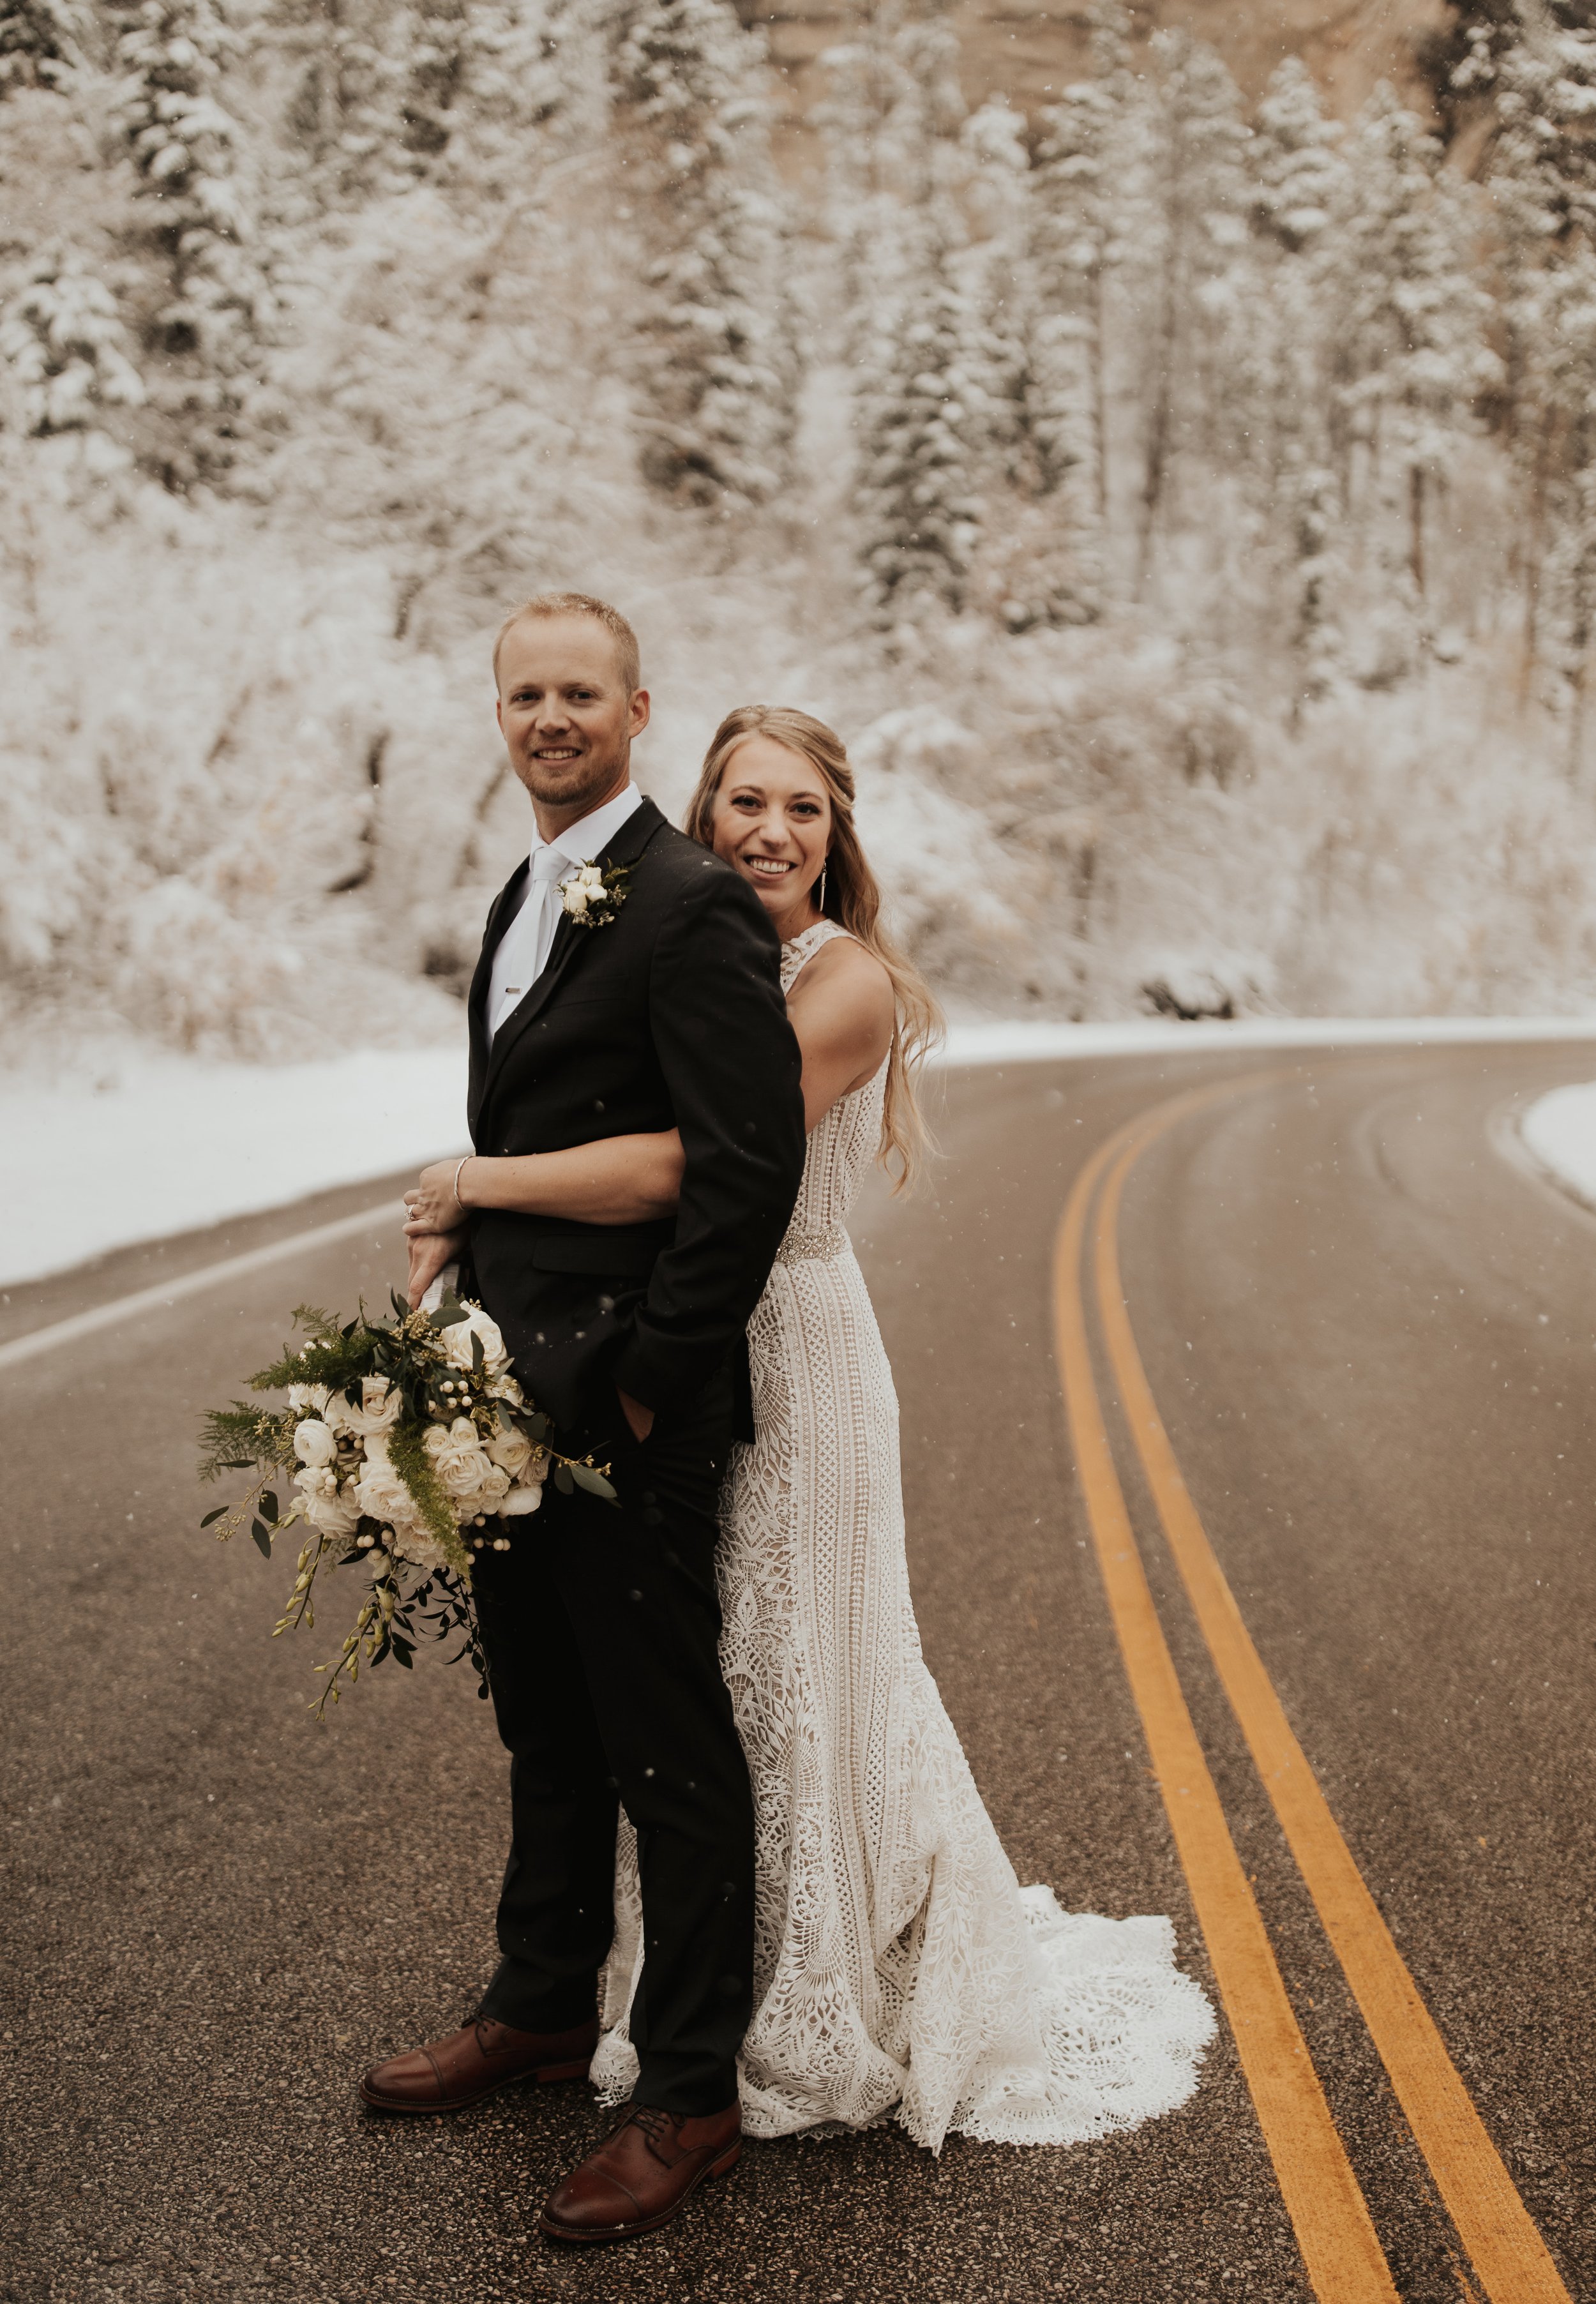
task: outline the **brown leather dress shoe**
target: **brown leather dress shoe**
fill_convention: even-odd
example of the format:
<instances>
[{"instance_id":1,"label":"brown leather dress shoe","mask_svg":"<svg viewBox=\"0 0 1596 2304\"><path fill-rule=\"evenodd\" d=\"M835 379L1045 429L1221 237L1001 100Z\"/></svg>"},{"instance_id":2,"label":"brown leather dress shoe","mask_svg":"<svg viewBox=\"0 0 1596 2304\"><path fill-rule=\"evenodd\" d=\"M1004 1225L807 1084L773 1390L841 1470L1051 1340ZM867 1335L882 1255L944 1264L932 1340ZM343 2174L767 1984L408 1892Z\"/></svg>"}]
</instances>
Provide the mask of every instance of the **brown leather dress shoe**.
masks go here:
<instances>
[{"instance_id":1,"label":"brown leather dress shoe","mask_svg":"<svg viewBox=\"0 0 1596 2304\"><path fill-rule=\"evenodd\" d=\"M700 2182L730 2171L741 2156L741 2106L735 2102L723 2112L706 2116L682 2115L633 2104L620 2126L556 2188L539 2216L539 2230L548 2237L581 2242L624 2240L651 2232L671 2220Z\"/></svg>"},{"instance_id":2,"label":"brown leather dress shoe","mask_svg":"<svg viewBox=\"0 0 1596 2304\"><path fill-rule=\"evenodd\" d=\"M359 2083L359 2095L369 2107L386 2113L435 2115L461 2109L522 2078L542 2082L585 2076L598 2043L597 2018L572 2029L553 2034L522 2031L488 2018L480 2017L453 2034L369 2069Z\"/></svg>"}]
</instances>

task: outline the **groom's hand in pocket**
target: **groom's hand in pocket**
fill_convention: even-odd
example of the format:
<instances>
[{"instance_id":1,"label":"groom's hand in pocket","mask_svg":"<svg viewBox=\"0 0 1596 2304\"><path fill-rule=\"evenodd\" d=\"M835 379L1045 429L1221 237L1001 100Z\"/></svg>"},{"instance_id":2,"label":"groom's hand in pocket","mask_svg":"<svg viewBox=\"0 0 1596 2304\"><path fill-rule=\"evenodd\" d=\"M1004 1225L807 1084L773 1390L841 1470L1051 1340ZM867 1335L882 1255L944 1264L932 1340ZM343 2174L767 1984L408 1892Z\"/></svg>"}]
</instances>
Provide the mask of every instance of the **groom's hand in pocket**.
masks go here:
<instances>
[{"instance_id":1,"label":"groom's hand in pocket","mask_svg":"<svg viewBox=\"0 0 1596 2304\"><path fill-rule=\"evenodd\" d=\"M617 1394L626 1424L638 1444L646 1441L654 1425L656 1412L617 1387Z\"/></svg>"}]
</instances>

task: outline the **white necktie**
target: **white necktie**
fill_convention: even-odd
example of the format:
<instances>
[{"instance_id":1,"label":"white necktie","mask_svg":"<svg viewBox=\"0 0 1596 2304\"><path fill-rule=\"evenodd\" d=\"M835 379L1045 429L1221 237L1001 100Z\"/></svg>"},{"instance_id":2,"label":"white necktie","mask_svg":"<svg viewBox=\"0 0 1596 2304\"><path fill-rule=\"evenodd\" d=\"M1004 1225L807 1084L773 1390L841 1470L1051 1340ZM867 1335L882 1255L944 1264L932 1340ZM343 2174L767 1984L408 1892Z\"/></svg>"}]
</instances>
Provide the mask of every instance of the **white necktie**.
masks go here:
<instances>
[{"instance_id":1,"label":"white necktie","mask_svg":"<svg viewBox=\"0 0 1596 2304\"><path fill-rule=\"evenodd\" d=\"M550 894L553 884L573 869L570 860L556 849L544 844L531 852L530 882L522 906L503 937L496 955L493 974L500 993L494 1014L489 1017L490 1039L497 1032L546 967L558 919L558 909Z\"/></svg>"}]
</instances>

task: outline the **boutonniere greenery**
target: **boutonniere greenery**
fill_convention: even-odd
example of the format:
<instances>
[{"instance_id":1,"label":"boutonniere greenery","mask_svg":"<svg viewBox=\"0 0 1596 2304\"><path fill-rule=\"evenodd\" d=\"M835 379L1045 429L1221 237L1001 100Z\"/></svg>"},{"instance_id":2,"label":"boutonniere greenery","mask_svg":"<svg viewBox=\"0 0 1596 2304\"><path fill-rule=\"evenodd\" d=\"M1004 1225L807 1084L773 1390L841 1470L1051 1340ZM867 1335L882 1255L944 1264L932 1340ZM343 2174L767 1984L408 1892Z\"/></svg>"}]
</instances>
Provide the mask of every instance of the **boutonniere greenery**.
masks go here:
<instances>
[{"instance_id":1,"label":"boutonniere greenery","mask_svg":"<svg viewBox=\"0 0 1596 2304\"><path fill-rule=\"evenodd\" d=\"M576 925L596 928L610 924L627 896L631 866L603 869L598 863L587 862L556 884L563 911Z\"/></svg>"}]
</instances>

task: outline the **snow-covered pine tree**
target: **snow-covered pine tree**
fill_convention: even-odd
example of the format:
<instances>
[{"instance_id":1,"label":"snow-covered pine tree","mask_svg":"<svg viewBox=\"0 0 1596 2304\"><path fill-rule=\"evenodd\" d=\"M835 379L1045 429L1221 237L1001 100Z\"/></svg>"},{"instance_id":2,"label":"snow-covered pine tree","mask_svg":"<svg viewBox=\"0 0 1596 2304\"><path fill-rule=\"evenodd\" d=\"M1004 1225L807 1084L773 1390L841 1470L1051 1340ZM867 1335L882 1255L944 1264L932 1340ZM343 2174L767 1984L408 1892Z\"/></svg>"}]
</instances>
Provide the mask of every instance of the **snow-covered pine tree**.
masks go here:
<instances>
[{"instance_id":1,"label":"snow-covered pine tree","mask_svg":"<svg viewBox=\"0 0 1596 2304\"><path fill-rule=\"evenodd\" d=\"M1328 226L1346 198L1346 175L1338 125L1327 116L1312 76L1299 58L1288 58L1274 72L1259 108L1248 155L1262 292L1256 301L1248 335L1253 469L1266 517L1290 572L1289 640L1295 661L1293 717L1329 687L1342 653L1334 596L1339 566L1340 494L1330 450L1324 246Z\"/></svg>"},{"instance_id":2,"label":"snow-covered pine tree","mask_svg":"<svg viewBox=\"0 0 1596 2304\"><path fill-rule=\"evenodd\" d=\"M964 235L949 197L939 193L899 241L906 267L904 286L892 306L877 313L878 327L862 364L856 402L859 465L856 497L864 569L876 606L887 624L910 619L921 601L937 601L955 611L962 609L982 519L978 481L987 436L988 406L981 375L990 372L978 309L963 284L957 261Z\"/></svg>"},{"instance_id":3,"label":"snow-covered pine tree","mask_svg":"<svg viewBox=\"0 0 1596 2304\"><path fill-rule=\"evenodd\" d=\"M1234 444L1223 354L1246 309L1248 190L1242 155L1248 138L1235 84L1215 52L1181 31L1159 31L1151 43L1158 67L1156 129L1160 163L1153 188L1154 221L1149 250L1154 267L1153 291L1141 351L1146 393L1137 552L1137 587L1145 588L1177 468L1184 455L1220 460Z\"/></svg>"},{"instance_id":4,"label":"snow-covered pine tree","mask_svg":"<svg viewBox=\"0 0 1596 2304\"><path fill-rule=\"evenodd\" d=\"M850 40L825 53L829 88L813 114L825 140L828 206L832 241L840 252L845 310L853 331L845 349L854 357L875 333L878 313L898 281L897 240L904 218L959 177L956 140L968 111L958 81L958 43L944 22L938 0L913 13L908 0L885 0L866 13Z\"/></svg>"},{"instance_id":5,"label":"snow-covered pine tree","mask_svg":"<svg viewBox=\"0 0 1596 2304\"><path fill-rule=\"evenodd\" d=\"M979 495L1004 504L1001 516L986 521L978 588L1010 628L1090 621L1101 610L1102 581L1096 465L1090 421L1091 377L1072 313L1058 311L1051 217L1040 210L1023 117L997 97L968 118L960 139L975 173L966 198L981 233L965 262L965 288L976 309L972 374L982 397L976 479Z\"/></svg>"},{"instance_id":6,"label":"snow-covered pine tree","mask_svg":"<svg viewBox=\"0 0 1596 2304\"><path fill-rule=\"evenodd\" d=\"M795 417L798 366L783 202L771 160L764 48L725 0L636 0L617 55L616 89L641 150L632 179L645 197L643 299L636 331L645 477L675 501L724 510L772 497L784 479Z\"/></svg>"},{"instance_id":7,"label":"snow-covered pine tree","mask_svg":"<svg viewBox=\"0 0 1596 2304\"><path fill-rule=\"evenodd\" d=\"M400 114L403 145L422 165L435 160L447 144L455 123L455 107L467 77L471 42L471 11L468 0L418 0L411 20Z\"/></svg>"},{"instance_id":8,"label":"snow-covered pine tree","mask_svg":"<svg viewBox=\"0 0 1596 2304\"><path fill-rule=\"evenodd\" d=\"M0 358L6 362L18 397L21 429L34 436L98 431L108 409L139 407L145 398L143 384L131 359L127 335L110 290L75 254L50 250L29 265L23 284L0 315Z\"/></svg>"},{"instance_id":9,"label":"snow-covered pine tree","mask_svg":"<svg viewBox=\"0 0 1596 2304\"><path fill-rule=\"evenodd\" d=\"M412 26L404 9L388 0L277 0L269 20L271 39L291 62L296 79L286 117L293 159L309 179L311 198L316 205L345 203L396 186L403 179L405 37ZM446 38L442 13L447 0L429 0L431 31L440 48ZM447 71L440 57L434 70Z\"/></svg>"},{"instance_id":10,"label":"snow-covered pine tree","mask_svg":"<svg viewBox=\"0 0 1596 2304\"><path fill-rule=\"evenodd\" d=\"M1028 348L1035 296L1031 263L1031 166L1024 117L999 95L967 116L959 139L969 175L964 207L975 221L976 238L964 263L964 281L977 315L980 381L987 405L986 445L998 475L1025 496L1036 493L1039 481L1027 420Z\"/></svg>"},{"instance_id":11,"label":"snow-covered pine tree","mask_svg":"<svg viewBox=\"0 0 1596 2304\"><path fill-rule=\"evenodd\" d=\"M1110 466L1108 361L1110 282L1146 219L1153 149L1145 84L1131 67L1131 21L1118 0L1097 0L1091 11L1093 75L1066 89L1058 103L1043 110L1032 179L1031 237L1034 317L1028 341L1027 422L1045 494L1056 495L1072 536L1071 602L1075 615L1099 613L1109 579Z\"/></svg>"},{"instance_id":12,"label":"snow-covered pine tree","mask_svg":"<svg viewBox=\"0 0 1596 2304\"><path fill-rule=\"evenodd\" d=\"M1346 168L1340 154L1340 129L1327 114L1313 75L1299 57L1288 57L1273 72L1259 106L1248 157L1254 216L1261 228L1281 247L1295 255L1318 241L1345 189Z\"/></svg>"},{"instance_id":13,"label":"snow-covered pine tree","mask_svg":"<svg viewBox=\"0 0 1596 2304\"><path fill-rule=\"evenodd\" d=\"M86 26L81 0L0 0L0 96L11 87L60 85L81 54Z\"/></svg>"},{"instance_id":14,"label":"snow-covered pine tree","mask_svg":"<svg viewBox=\"0 0 1596 2304\"><path fill-rule=\"evenodd\" d=\"M1420 608L1427 588L1430 497L1445 487L1461 438L1473 425L1475 403L1501 385L1500 363L1489 341L1491 306L1477 278L1473 247L1480 227L1468 186L1444 166L1439 142L1382 83L1361 113L1349 140L1344 191L1326 233L1326 309L1333 411L1349 504L1401 545L1387 556L1405 564L1412 600Z\"/></svg>"},{"instance_id":15,"label":"snow-covered pine tree","mask_svg":"<svg viewBox=\"0 0 1596 2304\"><path fill-rule=\"evenodd\" d=\"M967 165L958 141L965 110L957 88L957 39L939 13L912 20L896 11L873 41L855 43L835 58L840 75L853 81L855 115L878 101L876 165L882 166L870 208L871 246L857 250L852 280L858 304L850 335L855 346L853 420L859 459L855 496L862 563L875 608L888 625L909 620L924 602L963 609L981 528L981 481L1009 426L1005 411L994 417L989 388L1007 365L1009 346L991 340L970 279L968 237L954 191ZM854 131L872 135L867 118L855 116Z\"/></svg>"},{"instance_id":16,"label":"snow-covered pine tree","mask_svg":"<svg viewBox=\"0 0 1596 2304\"><path fill-rule=\"evenodd\" d=\"M1507 342L1503 410L1521 524L1517 560L1524 589L1526 682L1544 665L1562 675L1570 696L1570 757L1578 773L1583 755L1596 537L1592 474L1596 471L1596 157L1589 126L1596 107L1596 35L1580 12L1535 0L1496 0L1496 4L1464 8L1456 36L1462 53L1452 75L1454 92L1466 102L1490 102L1496 116L1486 174L1505 289L1500 308Z\"/></svg>"},{"instance_id":17,"label":"snow-covered pine tree","mask_svg":"<svg viewBox=\"0 0 1596 2304\"><path fill-rule=\"evenodd\" d=\"M525 194L541 166L584 149L597 163L602 156L612 109L611 72L616 15L615 0L415 0L401 49L404 59L400 114L403 141L416 173L474 186L488 202Z\"/></svg>"},{"instance_id":18,"label":"snow-covered pine tree","mask_svg":"<svg viewBox=\"0 0 1596 2304\"><path fill-rule=\"evenodd\" d=\"M271 313L270 287L251 250L240 131L222 100L222 72L232 36L212 0L126 0L116 8L116 60L123 74L121 122L137 168L140 252L150 260L147 288L138 296L150 406L167 420L144 441L145 453L168 485L179 489L221 475L235 459L241 408Z\"/></svg>"}]
</instances>

